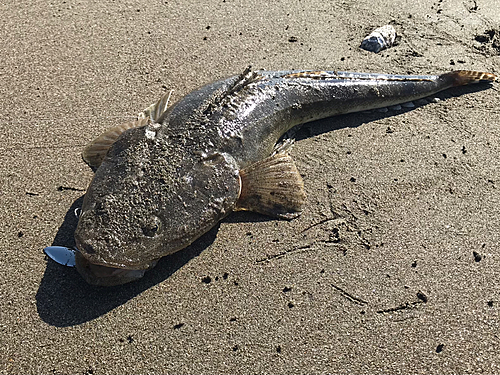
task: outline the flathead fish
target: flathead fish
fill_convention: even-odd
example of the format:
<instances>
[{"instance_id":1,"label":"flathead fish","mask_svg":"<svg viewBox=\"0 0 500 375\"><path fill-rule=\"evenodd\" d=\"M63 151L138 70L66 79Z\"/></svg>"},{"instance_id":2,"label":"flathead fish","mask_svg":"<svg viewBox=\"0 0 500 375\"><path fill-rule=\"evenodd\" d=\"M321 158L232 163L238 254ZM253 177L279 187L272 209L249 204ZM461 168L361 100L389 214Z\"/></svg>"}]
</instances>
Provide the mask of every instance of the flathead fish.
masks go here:
<instances>
[{"instance_id":1,"label":"flathead fish","mask_svg":"<svg viewBox=\"0 0 500 375\"><path fill-rule=\"evenodd\" d=\"M118 285L142 277L160 258L185 248L231 212L237 210L249 210L280 218L290 219L299 215L304 204L305 196L302 179L285 147L276 147L279 138L296 125L336 115L391 106L426 97L448 88L478 82L491 82L497 80L494 74L469 71L456 71L439 75L411 76L322 71L252 71L248 68L243 74L210 84L189 94L175 104L167 107L167 95L141 113L136 121L115 127L94 140L83 152L83 159L97 171L86 193L75 237L77 248L76 267L88 283L99 285Z\"/></svg>"}]
</instances>

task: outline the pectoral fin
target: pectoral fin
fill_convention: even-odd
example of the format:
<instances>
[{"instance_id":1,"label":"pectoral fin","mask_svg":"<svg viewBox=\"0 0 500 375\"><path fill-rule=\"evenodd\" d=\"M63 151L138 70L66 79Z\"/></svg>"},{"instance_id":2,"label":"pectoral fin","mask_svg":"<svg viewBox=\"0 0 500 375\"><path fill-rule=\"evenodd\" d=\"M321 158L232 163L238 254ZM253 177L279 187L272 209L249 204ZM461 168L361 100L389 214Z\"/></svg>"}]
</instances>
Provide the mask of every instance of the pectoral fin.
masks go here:
<instances>
[{"instance_id":1,"label":"pectoral fin","mask_svg":"<svg viewBox=\"0 0 500 375\"><path fill-rule=\"evenodd\" d=\"M83 159L91 168L95 169L99 167L111 146L118 138L122 133L129 129L144 126L150 121L149 118L142 118L134 121L119 125L108 130L91 142L84 150L82 154Z\"/></svg>"},{"instance_id":2,"label":"pectoral fin","mask_svg":"<svg viewBox=\"0 0 500 375\"><path fill-rule=\"evenodd\" d=\"M173 90L164 94L158 101L139 113L137 120L116 126L108 130L93 141L86 147L82 154L83 160L94 170L99 167L111 146L118 138L122 133L129 129L143 126L150 122L156 122L166 111Z\"/></svg>"},{"instance_id":3,"label":"pectoral fin","mask_svg":"<svg viewBox=\"0 0 500 375\"><path fill-rule=\"evenodd\" d=\"M287 154L279 153L251 165L244 169L240 170L241 186L241 193L235 210L247 210L285 219L292 219L300 215L306 198L302 179L291 157Z\"/></svg>"},{"instance_id":4,"label":"pectoral fin","mask_svg":"<svg viewBox=\"0 0 500 375\"><path fill-rule=\"evenodd\" d=\"M158 101L147 108L138 114L138 119L150 118L152 122L157 122L160 117L164 114L167 108L173 89L163 95Z\"/></svg>"}]
</instances>

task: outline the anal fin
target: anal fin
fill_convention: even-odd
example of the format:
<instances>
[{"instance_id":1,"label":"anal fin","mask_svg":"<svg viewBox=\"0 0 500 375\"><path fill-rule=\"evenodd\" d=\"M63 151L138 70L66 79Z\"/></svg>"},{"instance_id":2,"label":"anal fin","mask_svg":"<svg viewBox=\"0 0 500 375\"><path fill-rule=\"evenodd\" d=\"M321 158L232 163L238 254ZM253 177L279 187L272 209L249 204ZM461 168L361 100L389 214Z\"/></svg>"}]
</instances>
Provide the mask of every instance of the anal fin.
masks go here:
<instances>
[{"instance_id":1,"label":"anal fin","mask_svg":"<svg viewBox=\"0 0 500 375\"><path fill-rule=\"evenodd\" d=\"M252 211L275 217L286 219L292 219L300 215L306 198L303 181L292 159L289 155L282 153L278 153L240 170L241 186L241 192L235 210L245 210Z\"/></svg>"},{"instance_id":2,"label":"anal fin","mask_svg":"<svg viewBox=\"0 0 500 375\"><path fill-rule=\"evenodd\" d=\"M122 133L129 129L144 126L151 120L148 118L142 118L135 121L125 123L114 127L108 130L95 139L86 147L82 153L82 158L90 167L94 169L98 168L104 159L109 149Z\"/></svg>"}]
</instances>

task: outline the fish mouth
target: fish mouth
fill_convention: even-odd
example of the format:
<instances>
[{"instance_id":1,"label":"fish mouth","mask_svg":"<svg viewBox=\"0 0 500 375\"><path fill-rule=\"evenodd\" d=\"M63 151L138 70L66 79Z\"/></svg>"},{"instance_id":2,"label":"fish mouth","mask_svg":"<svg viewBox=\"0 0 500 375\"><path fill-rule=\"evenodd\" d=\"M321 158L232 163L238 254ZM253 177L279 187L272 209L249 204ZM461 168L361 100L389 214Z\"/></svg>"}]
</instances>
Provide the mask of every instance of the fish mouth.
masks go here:
<instances>
[{"instance_id":1,"label":"fish mouth","mask_svg":"<svg viewBox=\"0 0 500 375\"><path fill-rule=\"evenodd\" d=\"M128 269L102 265L93 263L87 259L80 251L75 254L75 265L77 270L87 283L98 286L113 286L125 284L134 281L143 277L147 269Z\"/></svg>"}]
</instances>

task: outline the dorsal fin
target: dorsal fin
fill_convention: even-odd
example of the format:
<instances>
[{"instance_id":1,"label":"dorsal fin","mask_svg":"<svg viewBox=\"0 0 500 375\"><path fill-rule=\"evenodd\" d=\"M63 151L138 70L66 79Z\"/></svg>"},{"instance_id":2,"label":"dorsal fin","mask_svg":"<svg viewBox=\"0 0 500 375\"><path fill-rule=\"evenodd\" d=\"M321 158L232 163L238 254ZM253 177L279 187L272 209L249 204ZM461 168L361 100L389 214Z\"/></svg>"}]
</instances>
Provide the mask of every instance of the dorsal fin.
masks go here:
<instances>
[{"instance_id":1,"label":"dorsal fin","mask_svg":"<svg viewBox=\"0 0 500 375\"><path fill-rule=\"evenodd\" d=\"M141 127L147 124L151 120L148 118L142 118L135 121L125 123L114 127L108 130L95 139L86 147L82 153L83 160L94 170L99 167L111 146L118 138L122 133L129 129Z\"/></svg>"},{"instance_id":2,"label":"dorsal fin","mask_svg":"<svg viewBox=\"0 0 500 375\"><path fill-rule=\"evenodd\" d=\"M258 81L263 78L260 76L258 71L252 71L249 65L242 74L235 78L234 82L227 86L224 91L216 93L211 99L207 106L203 109L203 113L207 115L211 113L215 109L227 104L234 105L239 100L243 100L243 98L239 96L240 92L249 87L249 85Z\"/></svg>"}]
</instances>

